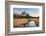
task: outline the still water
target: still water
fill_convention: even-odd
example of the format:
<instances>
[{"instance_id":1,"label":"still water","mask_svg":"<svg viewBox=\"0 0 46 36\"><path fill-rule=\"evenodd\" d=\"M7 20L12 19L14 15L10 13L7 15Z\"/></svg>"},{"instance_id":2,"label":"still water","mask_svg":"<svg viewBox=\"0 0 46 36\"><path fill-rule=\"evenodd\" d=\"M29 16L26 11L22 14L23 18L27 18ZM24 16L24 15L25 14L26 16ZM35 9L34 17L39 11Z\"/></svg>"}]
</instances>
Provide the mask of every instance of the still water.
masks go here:
<instances>
[{"instance_id":1,"label":"still water","mask_svg":"<svg viewBox=\"0 0 46 36\"><path fill-rule=\"evenodd\" d=\"M37 27L34 21L30 21L29 24L26 24L25 27Z\"/></svg>"}]
</instances>

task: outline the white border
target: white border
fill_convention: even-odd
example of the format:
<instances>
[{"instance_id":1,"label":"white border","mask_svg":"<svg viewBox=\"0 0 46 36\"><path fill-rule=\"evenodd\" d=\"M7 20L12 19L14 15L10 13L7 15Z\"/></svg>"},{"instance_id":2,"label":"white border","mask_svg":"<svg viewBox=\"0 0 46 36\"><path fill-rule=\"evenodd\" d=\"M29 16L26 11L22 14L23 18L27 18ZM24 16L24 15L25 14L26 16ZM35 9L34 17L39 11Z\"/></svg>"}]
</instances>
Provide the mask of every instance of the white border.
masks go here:
<instances>
[{"instance_id":1,"label":"white border","mask_svg":"<svg viewBox=\"0 0 46 36\"><path fill-rule=\"evenodd\" d=\"M42 6L33 6L29 5L31 6L25 5L26 6L22 5L10 5L10 32L14 32L21 31L31 31L38 30L42 30ZM39 21L39 27L35 27L23 28L13 28L13 8L39 8L39 13L40 11L39 16L40 16Z\"/></svg>"}]
</instances>

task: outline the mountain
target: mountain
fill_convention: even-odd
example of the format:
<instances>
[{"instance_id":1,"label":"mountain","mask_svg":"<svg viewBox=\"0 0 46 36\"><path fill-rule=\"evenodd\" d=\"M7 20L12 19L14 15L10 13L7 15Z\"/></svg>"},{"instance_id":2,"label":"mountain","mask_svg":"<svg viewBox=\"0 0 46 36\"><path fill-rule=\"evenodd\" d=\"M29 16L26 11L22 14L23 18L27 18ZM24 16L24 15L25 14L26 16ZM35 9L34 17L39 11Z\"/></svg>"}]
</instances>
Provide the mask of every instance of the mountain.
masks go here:
<instances>
[{"instance_id":1,"label":"mountain","mask_svg":"<svg viewBox=\"0 0 46 36\"><path fill-rule=\"evenodd\" d=\"M30 15L27 13L24 12L26 11L22 12L21 14L15 14L13 15L15 19L16 18L40 18L38 17L34 17Z\"/></svg>"}]
</instances>

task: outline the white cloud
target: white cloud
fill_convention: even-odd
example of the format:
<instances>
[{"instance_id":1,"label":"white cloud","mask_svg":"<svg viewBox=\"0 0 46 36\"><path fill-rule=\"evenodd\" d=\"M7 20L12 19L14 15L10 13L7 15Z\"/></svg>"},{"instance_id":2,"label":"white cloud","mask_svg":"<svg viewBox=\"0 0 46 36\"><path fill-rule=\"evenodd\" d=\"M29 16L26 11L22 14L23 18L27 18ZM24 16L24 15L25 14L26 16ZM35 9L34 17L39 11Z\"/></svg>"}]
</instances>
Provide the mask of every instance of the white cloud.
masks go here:
<instances>
[{"instance_id":1,"label":"white cloud","mask_svg":"<svg viewBox=\"0 0 46 36\"><path fill-rule=\"evenodd\" d=\"M39 13L29 13L30 16L37 17L39 16Z\"/></svg>"}]
</instances>

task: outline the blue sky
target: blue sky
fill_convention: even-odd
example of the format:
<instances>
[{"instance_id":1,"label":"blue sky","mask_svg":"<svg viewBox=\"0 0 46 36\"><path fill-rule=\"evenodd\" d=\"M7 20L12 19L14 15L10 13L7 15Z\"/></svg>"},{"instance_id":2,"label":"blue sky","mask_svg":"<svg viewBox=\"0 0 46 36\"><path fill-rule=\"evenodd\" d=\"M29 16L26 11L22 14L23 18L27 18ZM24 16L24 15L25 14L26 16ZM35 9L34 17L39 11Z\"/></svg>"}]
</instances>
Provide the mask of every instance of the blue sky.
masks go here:
<instances>
[{"instance_id":1,"label":"blue sky","mask_svg":"<svg viewBox=\"0 0 46 36\"><path fill-rule=\"evenodd\" d=\"M37 8L13 8L13 14L20 14L24 11L26 12L24 13L29 13L31 16L31 14L34 15L39 14L39 9Z\"/></svg>"}]
</instances>

